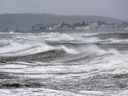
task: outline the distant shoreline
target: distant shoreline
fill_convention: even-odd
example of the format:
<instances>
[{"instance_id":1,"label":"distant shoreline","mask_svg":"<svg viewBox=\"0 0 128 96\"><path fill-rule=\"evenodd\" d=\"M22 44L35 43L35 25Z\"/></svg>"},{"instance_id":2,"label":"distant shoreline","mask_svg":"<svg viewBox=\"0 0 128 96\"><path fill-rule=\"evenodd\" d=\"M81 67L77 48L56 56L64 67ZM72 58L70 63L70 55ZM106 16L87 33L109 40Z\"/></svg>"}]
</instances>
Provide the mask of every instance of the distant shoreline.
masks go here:
<instances>
[{"instance_id":1,"label":"distant shoreline","mask_svg":"<svg viewBox=\"0 0 128 96\"><path fill-rule=\"evenodd\" d=\"M13 31L18 32L18 31L21 32L27 32L31 31L29 32L40 31L38 32L47 31L75 31L74 29L72 30L72 27L74 27L74 25L72 26L69 26L76 23L82 24L80 23L85 22L85 24L89 24L88 25L93 23L97 23L101 22L105 24L114 24L111 26L115 25L119 27L116 28L123 27L124 27L128 26L128 23L121 20L116 19L108 17L96 16L78 16L80 15L68 16L59 15L49 14L32 14L26 13L28 14L1 14L0 17L0 32L9 32L13 30ZM33 30L32 27L37 25L41 25L40 28L42 29L37 30ZM60 26L56 29L53 29L56 28L52 25L63 25L63 26L64 27ZM46 28L50 26L51 28L54 27L54 28L49 30L50 29L46 30L48 29ZM84 26L86 25L82 26L82 27L86 27ZM67 29L64 28L66 27ZM79 25L78 27L80 27ZM64 21L64 24L63 23Z\"/></svg>"}]
</instances>

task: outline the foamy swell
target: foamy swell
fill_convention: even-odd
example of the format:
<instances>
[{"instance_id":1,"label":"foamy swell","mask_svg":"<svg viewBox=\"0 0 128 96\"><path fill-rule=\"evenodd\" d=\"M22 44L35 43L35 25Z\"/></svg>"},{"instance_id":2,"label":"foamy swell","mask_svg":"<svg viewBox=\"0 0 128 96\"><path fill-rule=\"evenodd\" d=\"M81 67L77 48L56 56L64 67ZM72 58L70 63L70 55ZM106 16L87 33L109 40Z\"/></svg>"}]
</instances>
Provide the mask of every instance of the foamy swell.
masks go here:
<instances>
[{"instance_id":1,"label":"foamy swell","mask_svg":"<svg viewBox=\"0 0 128 96\"><path fill-rule=\"evenodd\" d=\"M127 34L120 33L113 35L113 33L106 34L100 33L93 34L89 33L72 33L68 34L66 33L62 34L58 33L52 33L48 34L45 33L41 34L13 34L10 38L9 34L10 41L5 41L5 45L0 48L0 88L0 93L4 96L35 96L39 95L44 96L42 95L49 96L127 96L128 72L127 60L128 56L127 45L127 38L123 38Z\"/></svg>"}]
</instances>

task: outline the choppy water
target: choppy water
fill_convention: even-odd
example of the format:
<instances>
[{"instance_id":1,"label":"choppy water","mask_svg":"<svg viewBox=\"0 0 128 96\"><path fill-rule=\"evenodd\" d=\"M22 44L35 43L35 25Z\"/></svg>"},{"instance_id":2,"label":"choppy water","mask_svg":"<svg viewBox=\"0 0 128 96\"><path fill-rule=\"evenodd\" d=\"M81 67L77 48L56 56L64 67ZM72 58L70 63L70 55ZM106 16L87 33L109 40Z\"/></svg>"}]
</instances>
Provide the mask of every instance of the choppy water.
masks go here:
<instances>
[{"instance_id":1,"label":"choppy water","mask_svg":"<svg viewBox=\"0 0 128 96\"><path fill-rule=\"evenodd\" d=\"M0 36L0 92L1 96L127 96L128 94L128 33L125 32L111 33L104 32L100 33L79 33L81 32L75 33L61 33L58 32L54 33L27 33L25 34L21 33L7 34L1 33Z\"/></svg>"}]
</instances>

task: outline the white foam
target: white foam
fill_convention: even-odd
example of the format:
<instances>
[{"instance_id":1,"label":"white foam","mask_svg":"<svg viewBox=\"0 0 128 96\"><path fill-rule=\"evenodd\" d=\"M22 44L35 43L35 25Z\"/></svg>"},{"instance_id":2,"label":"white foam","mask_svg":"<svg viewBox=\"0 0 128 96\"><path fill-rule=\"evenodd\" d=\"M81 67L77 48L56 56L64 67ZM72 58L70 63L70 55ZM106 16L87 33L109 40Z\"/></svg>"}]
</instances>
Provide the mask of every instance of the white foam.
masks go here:
<instances>
[{"instance_id":1,"label":"white foam","mask_svg":"<svg viewBox=\"0 0 128 96\"><path fill-rule=\"evenodd\" d=\"M72 48L67 48L67 47L62 45L60 48L61 48L66 52L70 54L78 54L78 51Z\"/></svg>"},{"instance_id":2,"label":"white foam","mask_svg":"<svg viewBox=\"0 0 128 96\"><path fill-rule=\"evenodd\" d=\"M12 43L8 46L7 46L0 48L0 55L3 56L10 56L23 55L27 55L36 53L41 52L43 52L49 50L54 49L54 48L44 43L39 44L41 43L37 43L33 44L35 43L31 44L27 43L23 44L15 42L10 42Z\"/></svg>"},{"instance_id":3,"label":"white foam","mask_svg":"<svg viewBox=\"0 0 128 96\"><path fill-rule=\"evenodd\" d=\"M49 38L48 38L45 40L52 41L69 41L74 40L74 38L68 34L64 33L51 33L50 35L49 33Z\"/></svg>"},{"instance_id":4,"label":"white foam","mask_svg":"<svg viewBox=\"0 0 128 96\"><path fill-rule=\"evenodd\" d=\"M46 89L45 87L45 89L43 88L20 88L18 89L0 89L0 92L1 96L86 96L81 94L65 91L59 90Z\"/></svg>"},{"instance_id":5,"label":"white foam","mask_svg":"<svg viewBox=\"0 0 128 96\"><path fill-rule=\"evenodd\" d=\"M117 43L124 44L128 44L128 39L118 39L113 38L104 40L103 41L102 43L105 44L109 44L115 43L119 44Z\"/></svg>"}]
</instances>

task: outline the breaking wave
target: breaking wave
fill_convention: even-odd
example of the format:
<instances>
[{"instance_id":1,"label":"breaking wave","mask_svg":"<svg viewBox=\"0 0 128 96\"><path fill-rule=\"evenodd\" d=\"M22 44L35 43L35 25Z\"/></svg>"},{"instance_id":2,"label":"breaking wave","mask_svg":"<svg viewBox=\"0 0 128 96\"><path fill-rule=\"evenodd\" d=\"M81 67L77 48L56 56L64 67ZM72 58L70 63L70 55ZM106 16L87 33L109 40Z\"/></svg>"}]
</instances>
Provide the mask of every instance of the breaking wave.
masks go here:
<instances>
[{"instance_id":1,"label":"breaking wave","mask_svg":"<svg viewBox=\"0 0 128 96\"><path fill-rule=\"evenodd\" d=\"M17 34L19 33L11 34L1 34L0 37L0 72L0 76L1 74L0 81L0 88L6 88L9 90L8 88L23 88L17 92L21 93L21 90L25 90L24 88L30 88L30 90L27 90L26 93L28 95L30 91L32 92L38 88L43 91L38 93L42 94L41 93L45 92L53 95L52 91L56 94L60 94L63 96L63 94L73 94L73 96L87 96L85 95L92 96L119 96L117 94L127 94L128 74L128 68L127 64L128 60L128 44L127 33L88 33L47 33ZM0 92L3 92L3 89L1 89ZM12 94L13 94L13 90L11 89ZM119 91L120 90L123 92L119 93ZM47 88L49 90L43 90Z\"/></svg>"}]
</instances>

